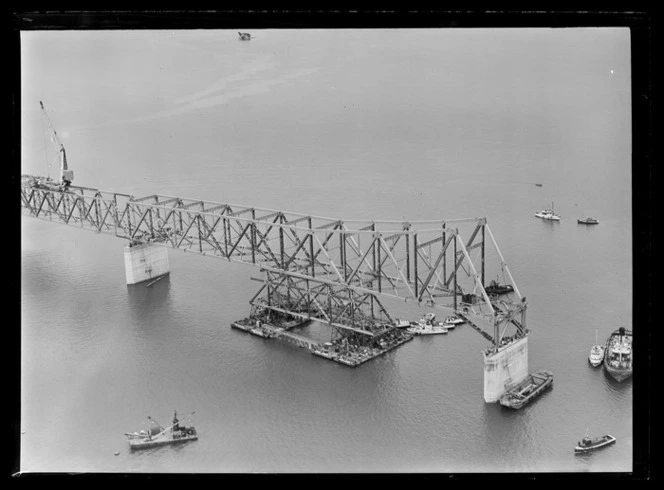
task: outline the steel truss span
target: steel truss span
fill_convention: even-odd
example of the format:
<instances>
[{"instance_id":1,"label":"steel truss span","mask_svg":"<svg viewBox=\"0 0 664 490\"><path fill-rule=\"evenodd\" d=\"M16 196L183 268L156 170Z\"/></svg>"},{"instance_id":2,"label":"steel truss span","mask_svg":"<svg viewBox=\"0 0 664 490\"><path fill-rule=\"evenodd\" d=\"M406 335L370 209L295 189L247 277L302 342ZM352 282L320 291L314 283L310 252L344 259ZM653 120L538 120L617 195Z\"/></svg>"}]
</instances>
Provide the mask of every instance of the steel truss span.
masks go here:
<instances>
[{"instance_id":1,"label":"steel truss span","mask_svg":"<svg viewBox=\"0 0 664 490\"><path fill-rule=\"evenodd\" d=\"M421 221L376 221L342 220L317 216L154 194L138 198L130 195L74 186L65 191L42 188L26 180L21 184L21 205L23 215L78 227L123 238L133 243L158 243L181 250L257 266L267 273L266 283L274 283L281 274L285 285L312 279L328 288L339 288L357 295L383 295L460 314L497 348L511 325L520 334L526 333L525 322L526 301L520 293L485 218ZM496 277L495 272L515 288L511 296L491 297L485 290L486 277Z\"/></svg>"}]
</instances>

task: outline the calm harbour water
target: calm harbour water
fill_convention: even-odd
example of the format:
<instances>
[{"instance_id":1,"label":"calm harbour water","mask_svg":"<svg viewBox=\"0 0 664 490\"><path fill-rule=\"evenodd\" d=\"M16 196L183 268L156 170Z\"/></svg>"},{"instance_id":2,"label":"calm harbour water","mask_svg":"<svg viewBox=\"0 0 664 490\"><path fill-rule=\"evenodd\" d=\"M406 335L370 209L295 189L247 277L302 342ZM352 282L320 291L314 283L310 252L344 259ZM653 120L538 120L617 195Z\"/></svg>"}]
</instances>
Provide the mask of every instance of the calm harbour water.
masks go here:
<instances>
[{"instance_id":1,"label":"calm harbour water","mask_svg":"<svg viewBox=\"0 0 664 490\"><path fill-rule=\"evenodd\" d=\"M518 413L483 401L482 351L487 342L468 325L434 338L420 338L353 370L292 347L231 330L230 323L247 316L259 272L251 267L170 250L171 275L150 287L125 285L122 240L30 218L22 218L21 295L21 472L193 472L210 473L263 472L623 472L632 470L632 379L618 384L586 360L597 330L602 341L620 325L639 330L632 322L631 162L629 33L621 30L494 30L259 31L251 42L239 42L235 31L29 33L22 39L23 172L46 173L39 101L43 100L65 146L78 185L141 196L157 193L350 219L447 219L485 215L519 288L528 301L529 370L549 369L555 374L554 389ZM200 439L190 444L131 453L122 433L140 429L147 414L167 426L174 411L191 412ZM573 447L586 431L596 435L612 433L619 443L598 453L575 457ZM543 222L532 215L554 202L560 223ZM586 228L575 221L588 215L600 219L600 225ZM394 308L392 316L423 314Z\"/></svg>"}]
</instances>

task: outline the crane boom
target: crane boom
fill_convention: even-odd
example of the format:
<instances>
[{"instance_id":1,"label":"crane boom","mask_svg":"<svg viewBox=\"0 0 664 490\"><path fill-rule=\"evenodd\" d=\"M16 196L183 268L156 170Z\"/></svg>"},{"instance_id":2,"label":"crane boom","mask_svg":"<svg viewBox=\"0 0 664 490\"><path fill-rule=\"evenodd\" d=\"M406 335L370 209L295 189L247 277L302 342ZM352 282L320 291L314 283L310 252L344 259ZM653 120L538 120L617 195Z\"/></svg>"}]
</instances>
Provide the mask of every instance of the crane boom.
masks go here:
<instances>
[{"instance_id":1,"label":"crane boom","mask_svg":"<svg viewBox=\"0 0 664 490\"><path fill-rule=\"evenodd\" d=\"M73 170L68 169L65 147L60 141L51 121L45 109L42 101L40 101L40 105L45 118L52 133L52 137L58 151L59 151L61 164L60 171L60 185L64 186L65 189L69 187L74 178Z\"/></svg>"}]
</instances>

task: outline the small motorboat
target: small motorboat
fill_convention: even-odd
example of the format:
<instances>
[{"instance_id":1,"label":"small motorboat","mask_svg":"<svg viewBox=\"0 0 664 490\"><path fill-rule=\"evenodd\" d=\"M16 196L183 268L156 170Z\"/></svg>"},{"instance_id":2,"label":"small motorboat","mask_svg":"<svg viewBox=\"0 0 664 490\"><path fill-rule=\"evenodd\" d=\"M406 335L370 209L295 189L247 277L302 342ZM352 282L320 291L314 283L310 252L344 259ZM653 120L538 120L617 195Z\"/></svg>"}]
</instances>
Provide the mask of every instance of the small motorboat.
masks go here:
<instances>
[{"instance_id":1,"label":"small motorboat","mask_svg":"<svg viewBox=\"0 0 664 490\"><path fill-rule=\"evenodd\" d=\"M446 317L443 323L445 326L452 325L457 325L465 323L464 319L454 315Z\"/></svg>"},{"instance_id":2,"label":"small motorboat","mask_svg":"<svg viewBox=\"0 0 664 490\"><path fill-rule=\"evenodd\" d=\"M551 220L558 221L560 220L560 216L555 213L553 203L552 201L552 207L549 209L545 209L536 213L535 214L536 217L547 220Z\"/></svg>"},{"instance_id":3,"label":"small motorboat","mask_svg":"<svg viewBox=\"0 0 664 490\"><path fill-rule=\"evenodd\" d=\"M249 33L238 32L239 36L239 39L244 41L245 40L251 40L251 34Z\"/></svg>"},{"instance_id":4,"label":"small motorboat","mask_svg":"<svg viewBox=\"0 0 664 490\"><path fill-rule=\"evenodd\" d=\"M414 335L423 335L444 334L448 334L448 328L441 323L435 323L435 314L431 313L428 313L422 317L418 324L406 328L406 331Z\"/></svg>"},{"instance_id":5,"label":"small motorboat","mask_svg":"<svg viewBox=\"0 0 664 490\"><path fill-rule=\"evenodd\" d=\"M177 411L174 415L173 423L170 427L164 428L150 416L147 417L148 423L148 429L137 432L123 434L128 438L130 449L142 449L191 441L198 439L196 429L192 426L188 426L182 425L177 417ZM189 416L194 414L193 411Z\"/></svg>"},{"instance_id":6,"label":"small motorboat","mask_svg":"<svg viewBox=\"0 0 664 490\"><path fill-rule=\"evenodd\" d=\"M596 332L596 341L591 350L588 358L590 363L594 368L602 364L604 357L604 353L605 349L604 346L600 345L597 340L597 329Z\"/></svg>"},{"instance_id":7,"label":"small motorboat","mask_svg":"<svg viewBox=\"0 0 664 490\"><path fill-rule=\"evenodd\" d=\"M584 219L579 219L576 221L580 224L599 224L599 222L598 220L591 217L588 217Z\"/></svg>"},{"instance_id":8,"label":"small motorboat","mask_svg":"<svg viewBox=\"0 0 664 490\"><path fill-rule=\"evenodd\" d=\"M514 287L509 284L501 284L494 280L492 280L490 284L484 288L488 295L489 294L500 295L509 293L514 292Z\"/></svg>"},{"instance_id":9,"label":"small motorboat","mask_svg":"<svg viewBox=\"0 0 664 490\"><path fill-rule=\"evenodd\" d=\"M616 438L609 434L603 436L595 438L591 438L586 435L577 445L574 449L575 453L584 453L592 451L612 444L616 442Z\"/></svg>"},{"instance_id":10,"label":"small motorboat","mask_svg":"<svg viewBox=\"0 0 664 490\"><path fill-rule=\"evenodd\" d=\"M405 320L396 319L394 326L397 328L402 329L417 325L416 323Z\"/></svg>"}]
</instances>

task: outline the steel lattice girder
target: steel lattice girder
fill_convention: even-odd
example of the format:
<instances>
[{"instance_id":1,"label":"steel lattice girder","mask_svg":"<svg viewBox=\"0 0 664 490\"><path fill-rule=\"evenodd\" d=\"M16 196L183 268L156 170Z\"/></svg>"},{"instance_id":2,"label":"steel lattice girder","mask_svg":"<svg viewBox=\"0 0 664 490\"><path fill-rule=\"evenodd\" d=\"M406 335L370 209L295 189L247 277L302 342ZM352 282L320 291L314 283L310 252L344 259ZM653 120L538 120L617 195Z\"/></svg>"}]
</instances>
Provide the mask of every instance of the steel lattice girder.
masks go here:
<instances>
[{"instance_id":1,"label":"steel lattice girder","mask_svg":"<svg viewBox=\"0 0 664 490\"><path fill-rule=\"evenodd\" d=\"M525 311L525 304L491 232L485 218L410 222L343 220L154 194L138 198L126 194L106 192L90 188L74 186L63 192L23 184L21 188L21 202L24 215L75 226L141 243L159 243L182 250L258 266L270 271L296 273L308 278L317 278L353 288L355 292L376 293L456 311L467 309L467 315L490 321L494 335L484 335L497 344L505 325L484 288L487 246L492 245L499 257L502 270L508 275L519 301L509 306L512 310ZM520 324L512 312L508 323L524 328L525 314ZM470 303L458 300L465 293L474 300ZM475 260L469 255L478 251Z\"/></svg>"},{"instance_id":2,"label":"steel lattice girder","mask_svg":"<svg viewBox=\"0 0 664 490\"><path fill-rule=\"evenodd\" d=\"M355 290L344 285L323 279L312 278L285 271L264 271L263 285L250 301L251 306L287 314L298 318L320 321L346 333L353 333L370 338L379 336L393 328L392 319L379 300L376 293Z\"/></svg>"}]
</instances>

